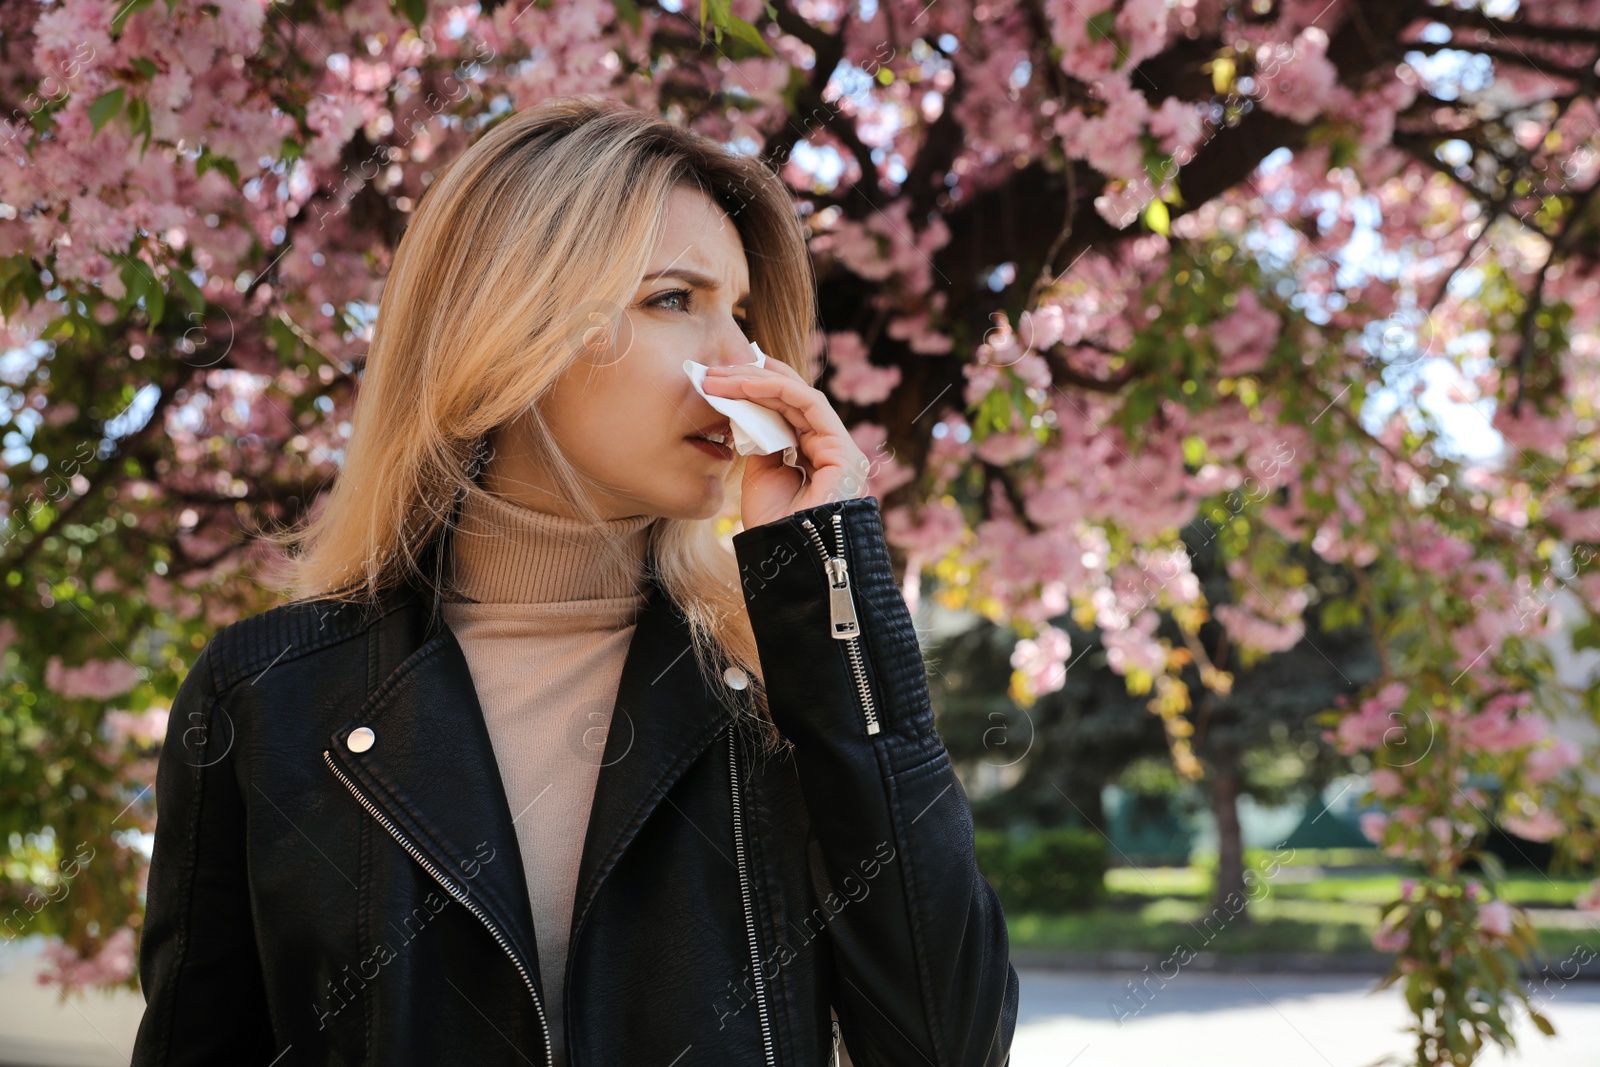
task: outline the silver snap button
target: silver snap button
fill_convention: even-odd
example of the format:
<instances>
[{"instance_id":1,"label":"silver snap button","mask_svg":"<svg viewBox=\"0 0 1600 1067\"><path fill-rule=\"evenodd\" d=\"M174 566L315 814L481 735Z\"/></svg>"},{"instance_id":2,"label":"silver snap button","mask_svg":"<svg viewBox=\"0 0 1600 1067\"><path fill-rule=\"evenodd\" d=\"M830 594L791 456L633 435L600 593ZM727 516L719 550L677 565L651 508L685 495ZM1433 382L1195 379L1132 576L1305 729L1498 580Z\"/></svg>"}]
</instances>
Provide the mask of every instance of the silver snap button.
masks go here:
<instances>
[{"instance_id":1,"label":"silver snap button","mask_svg":"<svg viewBox=\"0 0 1600 1067\"><path fill-rule=\"evenodd\" d=\"M743 670L735 666L730 666L724 672L724 680L729 687L736 690L743 690L749 685L749 677Z\"/></svg>"},{"instance_id":2,"label":"silver snap button","mask_svg":"<svg viewBox=\"0 0 1600 1067\"><path fill-rule=\"evenodd\" d=\"M351 732L347 738L347 746L350 751L359 753L369 750L375 742L375 734L373 730L367 727L359 727Z\"/></svg>"}]
</instances>

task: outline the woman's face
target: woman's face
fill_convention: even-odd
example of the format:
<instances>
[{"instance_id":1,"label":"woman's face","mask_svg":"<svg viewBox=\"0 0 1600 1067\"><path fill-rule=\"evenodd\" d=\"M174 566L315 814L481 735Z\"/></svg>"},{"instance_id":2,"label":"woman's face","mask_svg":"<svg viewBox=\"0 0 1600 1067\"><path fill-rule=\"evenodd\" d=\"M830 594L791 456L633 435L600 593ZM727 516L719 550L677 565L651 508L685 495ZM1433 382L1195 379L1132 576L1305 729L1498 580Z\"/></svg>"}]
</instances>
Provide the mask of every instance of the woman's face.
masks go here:
<instances>
[{"instance_id":1,"label":"woman's face","mask_svg":"<svg viewBox=\"0 0 1600 1067\"><path fill-rule=\"evenodd\" d=\"M753 362L744 315L750 277L741 239L728 215L704 193L680 185L670 196L664 234L652 253L645 276L611 333L612 314L598 307L586 336L574 329L574 344L589 343L540 406L557 443L579 470L605 487L590 490L596 506L608 519L647 514L675 518L706 518L718 514L724 505L724 480L734 460L717 456L691 441L692 435L727 426L727 420L700 396L681 367L685 358L709 365ZM485 470L485 487L536 510L568 514L551 473L542 470L527 447L532 421L524 416L494 434L493 456Z\"/></svg>"}]
</instances>

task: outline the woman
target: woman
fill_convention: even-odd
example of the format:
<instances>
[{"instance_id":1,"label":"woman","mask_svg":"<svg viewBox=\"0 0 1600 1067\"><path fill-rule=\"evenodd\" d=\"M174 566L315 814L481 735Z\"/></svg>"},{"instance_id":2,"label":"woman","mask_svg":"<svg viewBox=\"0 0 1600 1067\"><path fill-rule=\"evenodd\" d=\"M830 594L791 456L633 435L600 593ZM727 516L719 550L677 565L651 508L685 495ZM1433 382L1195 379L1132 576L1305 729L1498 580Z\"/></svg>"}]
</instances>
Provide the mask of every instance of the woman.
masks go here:
<instances>
[{"instance_id":1,"label":"woman","mask_svg":"<svg viewBox=\"0 0 1600 1067\"><path fill-rule=\"evenodd\" d=\"M139 971L147 999L134 1064L827 1064L843 1043L856 1064L1000 1065L1007 1062L1018 1000L1001 908L974 862L971 813L934 724L913 625L889 565L876 498L862 496L868 464L825 397L800 372L815 310L807 247L784 186L759 163L622 104L560 98L496 124L432 184L398 250L387 283L339 480L307 528L293 533L292 602L222 629L205 647L178 693L158 772L158 815ZM683 371L685 358L710 366L704 391L779 412L799 441L791 467L778 454L742 456L710 440L732 428ZM724 543L715 520L737 503L744 528ZM751 339L772 356L757 367Z\"/></svg>"}]
</instances>

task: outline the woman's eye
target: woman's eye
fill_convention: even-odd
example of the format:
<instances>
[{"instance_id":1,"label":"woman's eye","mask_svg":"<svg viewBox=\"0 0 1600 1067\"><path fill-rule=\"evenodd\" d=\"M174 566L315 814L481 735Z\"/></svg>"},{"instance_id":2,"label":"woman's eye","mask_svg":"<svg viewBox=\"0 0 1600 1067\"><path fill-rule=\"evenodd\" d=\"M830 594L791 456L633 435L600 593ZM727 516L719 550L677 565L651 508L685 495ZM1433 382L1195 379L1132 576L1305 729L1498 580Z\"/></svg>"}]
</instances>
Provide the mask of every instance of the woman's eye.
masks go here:
<instances>
[{"instance_id":1,"label":"woman's eye","mask_svg":"<svg viewBox=\"0 0 1600 1067\"><path fill-rule=\"evenodd\" d=\"M665 292L654 298L652 302L655 306L662 307L666 306L665 302L677 299L682 299L686 303L691 295L689 290L679 289ZM678 309L686 311L686 307Z\"/></svg>"}]
</instances>

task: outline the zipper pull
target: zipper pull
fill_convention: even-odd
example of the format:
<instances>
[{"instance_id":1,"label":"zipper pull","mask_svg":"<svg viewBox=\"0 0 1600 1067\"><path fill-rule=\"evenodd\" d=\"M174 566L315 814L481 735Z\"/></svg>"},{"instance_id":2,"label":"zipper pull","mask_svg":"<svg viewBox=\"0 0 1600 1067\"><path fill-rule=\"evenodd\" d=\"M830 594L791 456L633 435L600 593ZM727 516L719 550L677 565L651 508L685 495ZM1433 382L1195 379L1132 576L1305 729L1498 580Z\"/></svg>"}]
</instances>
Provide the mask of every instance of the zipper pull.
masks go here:
<instances>
[{"instance_id":1,"label":"zipper pull","mask_svg":"<svg viewBox=\"0 0 1600 1067\"><path fill-rule=\"evenodd\" d=\"M859 636L860 629L851 594L847 561L842 557L831 557L826 561L825 568L829 577L830 611L832 626L832 635L835 639L848 640Z\"/></svg>"},{"instance_id":2,"label":"zipper pull","mask_svg":"<svg viewBox=\"0 0 1600 1067\"><path fill-rule=\"evenodd\" d=\"M831 1020L832 1038L832 1054L830 1063L832 1067L839 1067L840 1061L839 1051L840 1037L840 1030L838 1020L835 1018Z\"/></svg>"}]
</instances>

